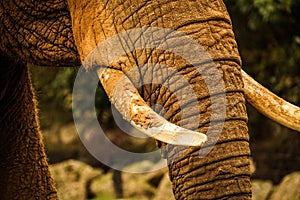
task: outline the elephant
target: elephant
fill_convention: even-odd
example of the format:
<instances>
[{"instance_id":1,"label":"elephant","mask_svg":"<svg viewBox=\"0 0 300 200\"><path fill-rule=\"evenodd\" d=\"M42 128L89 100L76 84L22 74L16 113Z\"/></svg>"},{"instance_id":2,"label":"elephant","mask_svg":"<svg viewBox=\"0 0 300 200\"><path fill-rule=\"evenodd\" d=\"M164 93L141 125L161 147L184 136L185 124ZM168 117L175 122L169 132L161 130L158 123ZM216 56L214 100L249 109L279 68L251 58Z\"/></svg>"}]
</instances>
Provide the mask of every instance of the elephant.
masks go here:
<instances>
[{"instance_id":1,"label":"elephant","mask_svg":"<svg viewBox=\"0 0 300 200\"><path fill-rule=\"evenodd\" d=\"M97 73L111 101L123 116L127 120L137 128L156 139L164 157L168 160L169 173L175 199L251 199L249 136L247 126L246 100L267 116L293 129L300 131L300 113L298 108L273 95L256 83L241 70L241 61L232 28L232 23L224 3L220 0L193 0L187 1L175 0L116 0L112 1L54 0L26 1L15 0L0 2L0 23L1 37L0 48L1 76L0 83L1 87L0 100L1 117L0 194L1 199L58 199L49 168L39 127L37 105L28 70L28 63L46 66L77 66L83 64L87 70ZM204 77L182 57L160 49L154 50L149 49L139 50L124 55L110 63L97 62L89 64L89 55L100 44L117 34L136 28L144 29L157 27L182 33L200 44L210 56L224 83L225 99L225 116L217 113L212 124L212 97L220 98L218 91L209 91L205 84ZM189 83L196 96L198 112L194 112L195 108L186 103L186 108L189 114L183 118L178 100L168 88L155 84L149 84L139 87L138 83L144 79L143 75L147 68L142 68L133 76L123 76L133 68L156 62L168 66L181 74ZM206 134L210 129L221 125L221 133L218 137ZM166 113L163 117L157 114L162 110L154 110L149 107L157 104L161 105ZM207 156L199 156L200 149L211 149ZM123 86L118 88L119 95L113 92L120 80ZM174 86L178 91L186 89ZM193 140L185 140L189 134ZM170 78L171 74L167 74L165 78ZM199 68L206 63L200 63Z\"/></svg>"}]
</instances>

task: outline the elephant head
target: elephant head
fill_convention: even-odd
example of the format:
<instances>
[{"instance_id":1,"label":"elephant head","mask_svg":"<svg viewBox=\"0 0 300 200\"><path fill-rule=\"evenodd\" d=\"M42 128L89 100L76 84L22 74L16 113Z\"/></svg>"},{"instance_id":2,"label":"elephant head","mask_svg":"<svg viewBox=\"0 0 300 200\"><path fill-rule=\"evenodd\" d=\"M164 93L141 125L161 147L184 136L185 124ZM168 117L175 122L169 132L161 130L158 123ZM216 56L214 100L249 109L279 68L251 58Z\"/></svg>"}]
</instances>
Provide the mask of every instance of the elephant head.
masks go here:
<instances>
[{"instance_id":1,"label":"elephant head","mask_svg":"<svg viewBox=\"0 0 300 200\"><path fill-rule=\"evenodd\" d=\"M251 191L249 160L249 137L247 131L246 97L250 103L269 117L289 127L299 131L300 113L298 108L287 103L262 88L241 70L241 61L232 29L231 21L224 4L221 0L207 1L136 0L100 1L96 0L86 1L80 0L20 1L16 0L0 3L0 29L2 33L0 45L2 69L5 78L10 81L2 83L5 87L1 88L1 101L8 103L12 99L17 99L9 105L0 106L8 112L25 112L19 116L9 114L1 118L4 122L1 129L13 136L8 145L1 145L1 173L7 175L1 175L1 193L8 199L16 198L19 190L25 191L22 196L56 198L40 138L35 111L35 102L26 69L26 63L54 66L69 66L83 64L87 70L96 72L108 95L123 117L145 133L162 142L162 152L169 162L169 173L176 199L210 199L234 197L240 199L251 199ZM103 43L118 34L134 29L145 30L142 37L146 39L155 37L155 31L145 34L149 28L160 28L174 31L190 38L202 47L213 62L188 63L185 58L163 48L153 49L149 48L132 50L107 63L91 55ZM168 45L176 47L184 44L175 42L183 39L176 35L167 40ZM214 80L215 76L210 76L210 66L206 63L213 64L221 79ZM205 84L208 79L216 87L222 82L223 91L211 89ZM182 114L181 103L176 96L174 90L182 94L186 114ZM150 83L145 79L153 79L159 75L166 85ZM183 77L189 84L180 84L175 74ZM217 99L224 97L223 103L215 105L212 99ZM190 87L195 98L189 99L188 87ZM162 106L154 110L149 107L158 104ZM122 49L128 43L133 43L137 41L124 41ZM19 106L23 96L26 96L26 102ZM10 88L24 88L11 93ZM174 71L163 71L165 65ZM158 115L162 108L165 112L163 117ZM207 74L200 73L197 69L205 69ZM34 127L26 125L24 130L24 121L29 124L35 124ZM1 131L1 138L8 139L5 134ZM224 112L216 112L224 105ZM14 107L7 110L7 106ZM21 144L17 148L14 144ZM162 39L155 42L161 43Z\"/></svg>"}]
</instances>

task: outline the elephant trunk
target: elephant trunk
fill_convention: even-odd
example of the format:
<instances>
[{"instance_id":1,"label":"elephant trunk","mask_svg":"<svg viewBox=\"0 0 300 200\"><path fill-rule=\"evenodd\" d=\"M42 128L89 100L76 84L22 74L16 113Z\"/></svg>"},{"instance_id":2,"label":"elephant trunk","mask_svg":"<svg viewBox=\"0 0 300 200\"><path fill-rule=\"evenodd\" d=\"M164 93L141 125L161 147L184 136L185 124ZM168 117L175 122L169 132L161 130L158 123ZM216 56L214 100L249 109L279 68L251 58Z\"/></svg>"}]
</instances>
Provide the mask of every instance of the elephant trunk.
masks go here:
<instances>
[{"instance_id":1,"label":"elephant trunk","mask_svg":"<svg viewBox=\"0 0 300 200\"><path fill-rule=\"evenodd\" d=\"M90 63L85 67L89 70L97 68L100 79L112 101L119 108L125 105L127 112L123 112L124 118L132 121L140 128L151 131L153 126L157 128L164 122L145 105L152 106L156 112L163 113L164 118L178 126L169 126L173 131L182 130L187 133L186 129L199 132L203 142L205 138L201 133L208 133L207 142L201 147L189 147L167 144L163 144L162 151L169 163L170 177L176 199L222 198L236 196L243 199L250 199L251 193L249 162L249 138L247 132L247 118L242 79L240 71L240 59L232 30L231 22L223 2L219 1L210 2L202 1L171 1L167 0L141 1L121 1L117 3L113 1L104 2L96 0L89 1L69 0L75 42L83 63ZM170 36L164 47L163 43L168 36L160 39L155 39L159 34L155 31L148 34L142 31L141 36L147 42L151 38L158 47L146 46L134 49L128 48L131 44L138 45L140 42L129 37L121 45L113 42L109 43L112 48L105 54L95 56L108 58L109 62L101 62L97 58L94 63L89 61L90 53L104 50L98 45L107 42L115 35L119 36L126 31L139 28L145 30L158 27L170 30L174 30L192 38L197 44L201 44L211 57L215 66L215 73L220 75L224 83L224 91L214 90L220 81L211 76L207 60L203 60L194 66L183 58L182 52L193 48L183 48L179 51L169 51L181 47L185 47L185 42L179 43L184 36L174 37ZM122 91L121 87L116 91L120 94L113 94L114 83L124 74L130 81L124 80L126 91ZM220 97L225 94L225 102L217 105L213 104L211 99ZM135 119L133 110L140 112L140 117ZM210 89L205 85L206 79L213 85ZM133 106L123 100L132 101L138 99ZM127 89L131 83L136 89ZM131 98L118 98L121 94ZM115 58L121 49L124 53ZM217 111L224 105L226 110ZM203 69L204 75L196 69ZM109 70L101 73L106 66ZM162 133L171 131L163 130ZM181 137L182 142L186 137ZM180 129L178 125L185 128Z\"/></svg>"},{"instance_id":2,"label":"elephant trunk","mask_svg":"<svg viewBox=\"0 0 300 200\"><path fill-rule=\"evenodd\" d=\"M99 77L109 97L126 119L145 133L157 139L165 142L162 148L162 152L169 162L169 171L176 199L207 199L226 198L251 199L250 166L249 158L250 154L247 124L246 101L244 95L244 85L241 70L241 62L230 19L223 1L194 1L144 0L128 1L124 0L119 2L111 1L105 2L96 0L86 1L77 0L73 1L69 0L75 42L82 60L87 70L96 69ZM195 53L200 51L182 41L184 34L201 45L210 56L216 69L215 73L211 73L208 59L197 63L189 62L185 58L193 59L193 54L187 57L180 53L193 49ZM146 32L153 27L158 27L182 33L181 36L175 37L171 33L165 37L159 38L159 31ZM155 42L154 46L149 45L139 46L141 40L131 37L128 31L133 29L140 29L139 36L147 43L148 39ZM212 102L214 98L221 98L225 94L225 101L216 105ZM200 145L207 139L203 146L185 147L177 144L189 145L198 143ZM157 113L162 113L167 122L147 106L152 106ZM223 81L223 92L215 88ZM102 53L107 49L100 45L107 42L109 51ZM213 74L220 74L222 81L214 78ZM127 40L122 40L121 34L128 34ZM186 47L178 51L169 52L181 46ZM113 37L119 38L122 42L114 42ZM193 143L194 136L199 137L197 142ZM213 87L206 86L207 79ZM103 52L99 54L90 55L96 51ZM201 74L197 69L204 69ZM225 106L225 110L221 110L221 106ZM202 56L195 56L198 60ZM207 133L207 137L200 133ZM196 98L188 98L194 95Z\"/></svg>"}]
</instances>

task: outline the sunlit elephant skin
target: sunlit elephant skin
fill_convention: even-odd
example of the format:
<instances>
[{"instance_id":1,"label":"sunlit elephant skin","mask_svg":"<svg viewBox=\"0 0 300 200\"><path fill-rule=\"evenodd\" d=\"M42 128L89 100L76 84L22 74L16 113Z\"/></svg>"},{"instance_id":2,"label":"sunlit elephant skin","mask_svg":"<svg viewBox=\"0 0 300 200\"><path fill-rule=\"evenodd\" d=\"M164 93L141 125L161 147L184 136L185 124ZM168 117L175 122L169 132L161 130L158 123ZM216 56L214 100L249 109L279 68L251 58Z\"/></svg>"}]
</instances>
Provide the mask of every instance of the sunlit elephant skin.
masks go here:
<instances>
[{"instance_id":1,"label":"sunlit elephant skin","mask_svg":"<svg viewBox=\"0 0 300 200\"><path fill-rule=\"evenodd\" d=\"M15 0L0 2L0 56L1 65L0 94L0 107L1 111L0 138L1 145L0 156L0 199L57 199L57 193L53 185L53 181L50 175L38 124L36 102L27 69L27 63L50 66L73 66L80 65L97 46L114 35L134 28L155 27L171 29L182 33L190 37L203 46L213 60L224 80L226 96L226 114L223 129L217 143L208 155L203 158L199 158L200 146L190 147L181 155L182 146L162 144L162 153L169 163L169 172L175 199L251 199L251 191L249 161L250 154L243 80L241 70L241 62L233 32L230 18L224 4L221 0L194 0L187 1L155 0L111 1L51 0L37 1L27 0L23 1ZM137 88L142 99L150 106L157 104L161 104L166 112L163 117L173 124L179 125L191 131L207 132L211 118L211 95L218 96L218 93L209 93L203 77L181 57L158 49L154 50L147 49L136 51L120 58L109 65L110 69L120 74L126 73L135 67L148 63L158 63L168 66L183 75L190 84L197 97L197 103L200 113L194 112L195 108L187 104L184 108L191 112L189 116L182 118L180 105L175 96L165 87L153 84ZM138 73L128 77L134 86L145 79L143 69ZM109 83L101 80L109 96L113 93L112 88L108 87ZM223 122L222 117L217 115L215 126L219 126ZM212 144L210 137L203 147L208 148ZM162 78L173 78L161 73ZM299 120L299 113L296 108L296 113ZM157 114L163 110L156 109ZM299 125L291 125L297 129ZM186 88L177 88L184 91ZM153 119L162 119L161 116Z\"/></svg>"},{"instance_id":2,"label":"sunlit elephant skin","mask_svg":"<svg viewBox=\"0 0 300 200\"><path fill-rule=\"evenodd\" d=\"M218 142L206 158L199 158L199 147L190 148L179 158L175 159L176 152L180 152L180 147L174 146L165 147L163 151L169 161L173 161L169 166L170 176L173 186L174 195L176 199L212 199L232 197L239 199L251 199L251 190L249 164L249 138L247 132L247 118L243 88L243 83L240 70L241 63L233 33L230 18L222 1L135 1L110 2L104 3L97 1L69 1L70 11L73 24L74 39L80 55L83 61L97 45L116 34L130 29L150 26L167 28L182 32L197 41L204 47L214 60L217 67L222 71L224 78L227 103L226 108L226 119L223 130ZM204 82L203 77L180 58L156 50L150 54L146 51L137 51L134 57L122 57L111 65L115 68L127 72L137 65L141 66L146 63L155 63L159 62L175 69L189 80L199 100L200 117L192 114L187 119L181 119L178 103L166 88L157 86L143 87L139 92L149 105L157 104L164 105L166 113L165 118L173 123L182 125L186 128L204 133L207 132L211 109L209 95L218 95L209 93ZM198 124L203 124L198 127L192 127L193 122L196 118L201 119ZM136 80L143 80L142 71L139 77L132 77L133 84ZM92 19L97 12L97 24ZM194 108L190 106L190 112L193 113ZM169 60L161 59L168 56ZM85 10L75 9L85 7Z\"/></svg>"}]
</instances>

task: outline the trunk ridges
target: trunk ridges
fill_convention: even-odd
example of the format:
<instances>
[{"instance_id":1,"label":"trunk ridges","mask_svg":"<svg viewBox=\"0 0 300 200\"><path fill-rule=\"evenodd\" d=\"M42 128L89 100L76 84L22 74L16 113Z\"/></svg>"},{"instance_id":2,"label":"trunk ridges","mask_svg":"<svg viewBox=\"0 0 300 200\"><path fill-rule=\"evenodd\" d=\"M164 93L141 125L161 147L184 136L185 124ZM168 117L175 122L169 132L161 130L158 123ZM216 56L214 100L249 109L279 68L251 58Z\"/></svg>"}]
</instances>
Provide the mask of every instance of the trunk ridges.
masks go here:
<instances>
[{"instance_id":1,"label":"trunk ridges","mask_svg":"<svg viewBox=\"0 0 300 200\"><path fill-rule=\"evenodd\" d=\"M245 138L243 142L239 136L228 138L221 138L225 134L232 134L236 133L237 129L225 128L229 126L234 126L232 121L227 121L220 140L224 140L216 144L212 150L206 157L202 158L199 157L199 148L191 148L182 153L176 149L177 147L170 148L169 151L177 151L177 153L172 155L174 158L169 157L168 160L173 163L169 165L169 170L170 178L173 184L173 189L176 199L220 199L228 197L233 197L235 196L242 199L246 199L251 197L251 187L249 166L250 168L249 158L250 152L247 138ZM176 156L181 154L181 156L177 158ZM244 130L246 130L246 124Z\"/></svg>"}]
</instances>

